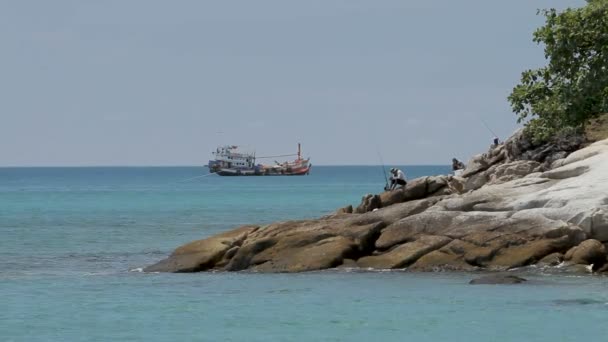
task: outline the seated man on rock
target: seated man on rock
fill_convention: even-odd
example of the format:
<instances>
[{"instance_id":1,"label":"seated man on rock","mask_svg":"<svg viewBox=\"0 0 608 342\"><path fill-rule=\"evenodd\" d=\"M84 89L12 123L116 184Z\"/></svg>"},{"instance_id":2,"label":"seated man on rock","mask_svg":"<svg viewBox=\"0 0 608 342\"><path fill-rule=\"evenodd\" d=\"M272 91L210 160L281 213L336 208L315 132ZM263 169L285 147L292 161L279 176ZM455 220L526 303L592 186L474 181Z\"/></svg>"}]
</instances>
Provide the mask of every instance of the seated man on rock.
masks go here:
<instances>
[{"instance_id":1,"label":"seated man on rock","mask_svg":"<svg viewBox=\"0 0 608 342\"><path fill-rule=\"evenodd\" d=\"M465 167L464 163L455 158L453 158L452 161L452 170L455 171L465 169Z\"/></svg>"},{"instance_id":2,"label":"seated man on rock","mask_svg":"<svg viewBox=\"0 0 608 342\"><path fill-rule=\"evenodd\" d=\"M390 186L388 190L390 191L394 190L397 186L398 185L400 185L402 189L405 189L405 187L407 183L405 176L405 174L400 170L396 168L391 168L390 170L391 176L390 178L391 182Z\"/></svg>"}]
</instances>

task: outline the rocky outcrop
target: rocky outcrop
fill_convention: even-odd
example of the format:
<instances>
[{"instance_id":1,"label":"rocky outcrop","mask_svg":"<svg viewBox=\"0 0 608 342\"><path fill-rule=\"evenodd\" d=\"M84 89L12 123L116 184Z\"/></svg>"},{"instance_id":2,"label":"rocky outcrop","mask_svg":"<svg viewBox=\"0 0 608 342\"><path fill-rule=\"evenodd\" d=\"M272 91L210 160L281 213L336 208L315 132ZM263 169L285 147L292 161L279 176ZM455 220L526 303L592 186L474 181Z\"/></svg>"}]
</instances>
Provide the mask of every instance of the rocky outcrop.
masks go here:
<instances>
[{"instance_id":1,"label":"rocky outcrop","mask_svg":"<svg viewBox=\"0 0 608 342\"><path fill-rule=\"evenodd\" d=\"M587 270L592 263L595 270L607 270L605 245L608 241L608 139L571 153L569 149L578 142L564 143L564 147L535 146L517 135L502 145L473 159L461 177L444 176L424 177L410 181L405 188L379 194L367 194L356 209L346 207L333 214L314 220L280 222L261 227L247 226L182 246L166 259L149 267L145 271L190 272L212 270L235 271L247 270L263 272L297 272L339 267L357 267L365 269L407 269L425 271L442 269L465 270L504 270L535 264L546 266L557 265L565 261L569 268ZM554 161L556 154L563 158Z\"/></svg>"},{"instance_id":2,"label":"rocky outcrop","mask_svg":"<svg viewBox=\"0 0 608 342\"><path fill-rule=\"evenodd\" d=\"M258 226L244 226L234 230L219 234L209 238L192 242L178 248L172 253L170 257L154 265L145 268L144 271L149 272L195 272L208 270L220 264L225 255L232 251L236 251L248 235L258 229Z\"/></svg>"},{"instance_id":3,"label":"rocky outcrop","mask_svg":"<svg viewBox=\"0 0 608 342\"><path fill-rule=\"evenodd\" d=\"M542 143L537 143L524 133L523 128L509 138L504 144L505 156L508 161L521 160L530 160L549 165L556 160L564 158L569 154L580 149L586 142L586 137L582 134L574 131L561 133L553 138L548 142Z\"/></svg>"}]
</instances>

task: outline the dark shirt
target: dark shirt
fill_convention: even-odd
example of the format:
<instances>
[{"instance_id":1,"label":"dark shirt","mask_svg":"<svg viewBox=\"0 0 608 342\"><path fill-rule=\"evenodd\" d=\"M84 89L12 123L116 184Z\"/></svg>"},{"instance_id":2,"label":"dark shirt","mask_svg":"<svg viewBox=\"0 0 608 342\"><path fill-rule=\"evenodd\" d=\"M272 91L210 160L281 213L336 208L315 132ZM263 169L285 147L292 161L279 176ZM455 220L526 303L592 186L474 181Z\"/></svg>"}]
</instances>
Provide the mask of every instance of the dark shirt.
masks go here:
<instances>
[{"instance_id":1,"label":"dark shirt","mask_svg":"<svg viewBox=\"0 0 608 342\"><path fill-rule=\"evenodd\" d=\"M463 169L465 168L465 166L462 162L458 161L457 162L453 162L452 167L453 171Z\"/></svg>"}]
</instances>

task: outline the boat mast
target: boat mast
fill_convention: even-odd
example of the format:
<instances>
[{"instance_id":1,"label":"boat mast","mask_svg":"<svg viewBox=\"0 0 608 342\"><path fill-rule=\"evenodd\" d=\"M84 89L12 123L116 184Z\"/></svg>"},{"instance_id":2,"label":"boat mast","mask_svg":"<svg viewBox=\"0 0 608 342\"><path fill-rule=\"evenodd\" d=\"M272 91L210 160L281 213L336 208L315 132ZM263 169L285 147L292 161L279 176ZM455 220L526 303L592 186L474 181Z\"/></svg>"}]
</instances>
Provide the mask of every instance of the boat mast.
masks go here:
<instances>
[{"instance_id":1,"label":"boat mast","mask_svg":"<svg viewBox=\"0 0 608 342\"><path fill-rule=\"evenodd\" d=\"M301 160L301 145L302 144L298 143L298 150L297 154L298 158L296 159Z\"/></svg>"}]
</instances>

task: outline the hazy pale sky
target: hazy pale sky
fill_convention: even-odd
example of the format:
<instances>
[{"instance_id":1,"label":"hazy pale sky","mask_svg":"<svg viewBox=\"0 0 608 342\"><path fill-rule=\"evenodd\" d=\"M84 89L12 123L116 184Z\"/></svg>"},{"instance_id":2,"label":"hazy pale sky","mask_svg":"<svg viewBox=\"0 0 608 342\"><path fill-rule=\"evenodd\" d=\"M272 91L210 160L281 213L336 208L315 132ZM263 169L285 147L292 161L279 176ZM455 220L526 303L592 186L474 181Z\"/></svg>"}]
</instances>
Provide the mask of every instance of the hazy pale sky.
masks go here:
<instances>
[{"instance_id":1,"label":"hazy pale sky","mask_svg":"<svg viewBox=\"0 0 608 342\"><path fill-rule=\"evenodd\" d=\"M297 141L302 143L305 156L311 156L313 164L379 164L378 148L387 164L449 164L453 156L467 160L472 154L485 151L493 135L481 124L483 119L503 139L518 127L506 98L523 70L544 64L543 48L531 42L533 30L544 21L536 13L537 8L581 6L584 0L415 0L197 1L115 0L0 1L0 166L93 165L202 165L220 143L254 146L258 154L281 154L295 152Z\"/></svg>"}]
</instances>

